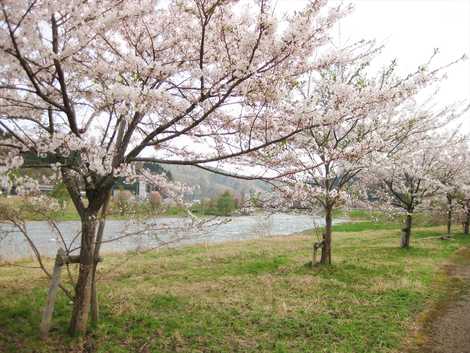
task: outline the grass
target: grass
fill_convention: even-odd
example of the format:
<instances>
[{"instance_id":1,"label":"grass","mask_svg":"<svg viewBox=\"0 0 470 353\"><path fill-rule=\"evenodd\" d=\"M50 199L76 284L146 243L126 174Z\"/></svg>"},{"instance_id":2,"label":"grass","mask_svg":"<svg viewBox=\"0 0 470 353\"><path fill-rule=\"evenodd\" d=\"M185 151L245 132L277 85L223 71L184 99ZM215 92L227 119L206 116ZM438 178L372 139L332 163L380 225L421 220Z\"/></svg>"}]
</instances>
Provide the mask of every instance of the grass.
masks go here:
<instances>
[{"instance_id":1,"label":"grass","mask_svg":"<svg viewBox=\"0 0 470 353\"><path fill-rule=\"evenodd\" d=\"M402 226L400 224L392 223L385 223L369 221L362 221L358 222L348 223L343 223L337 224L333 226L333 232L361 232L371 230L383 230L398 229Z\"/></svg>"},{"instance_id":2,"label":"grass","mask_svg":"<svg viewBox=\"0 0 470 353\"><path fill-rule=\"evenodd\" d=\"M26 204L23 197L17 196L11 196L7 197L3 196L0 196L0 205L5 205L12 209L21 210L22 215L26 220L39 221L44 220L48 217L60 221L74 221L80 219L78 214L71 201L66 203L64 209L50 213L49 213L47 217L38 213L31 210L27 207L22 207Z\"/></svg>"},{"instance_id":3,"label":"grass","mask_svg":"<svg viewBox=\"0 0 470 353\"><path fill-rule=\"evenodd\" d=\"M38 271L16 267L0 267L0 352L44 353L49 352L218 352L360 353L403 352L403 341L417 314L441 295L434 286L440 268L458 248L470 244L470 238L458 234L452 242L428 238L443 233L443 227L425 227L415 229L410 250L399 249L399 226L362 222L335 226L333 266L311 269L307 264L311 259L312 236L306 232L298 235L216 245L163 250L135 257L124 263L125 255L106 256L102 265L99 286L102 320L87 338L72 339L65 334L72 306L64 296L58 297L51 336L45 343L38 339L38 328L47 290L47 282Z\"/></svg>"}]
</instances>

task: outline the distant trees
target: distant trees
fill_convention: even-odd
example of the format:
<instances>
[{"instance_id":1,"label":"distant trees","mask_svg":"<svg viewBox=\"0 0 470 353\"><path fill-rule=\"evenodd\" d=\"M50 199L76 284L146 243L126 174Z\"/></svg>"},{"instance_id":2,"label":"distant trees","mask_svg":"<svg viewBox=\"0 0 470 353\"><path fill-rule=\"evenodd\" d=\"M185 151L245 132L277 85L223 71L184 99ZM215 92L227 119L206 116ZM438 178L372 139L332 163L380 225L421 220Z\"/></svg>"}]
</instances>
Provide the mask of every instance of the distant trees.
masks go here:
<instances>
[{"instance_id":1,"label":"distant trees","mask_svg":"<svg viewBox=\"0 0 470 353\"><path fill-rule=\"evenodd\" d=\"M468 166L470 162L469 157L469 150L465 136L457 136L459 135L448 136L440 134L440 144L446 143L445 147L440 149L439 158L441 165L441 171L438 177L441 187L441 193L445 198L447 218L447 234L450 236L456 208L456 203L459 199L465 203L464 198L464 191L467 178Z\"/></svg>"},{"instance_id":2,"label":"distant trees","mask_svg":"<svg viewBox=\"0 0 470 353\"><path fill-rule=\"evenodd\" d=\"M237 198L229 191L224 191L224 192L210 199L202 200L197 203L192 207L192 211L202 215L228 216L229 216L235 211L239 208L239 202Z\"/></svg>"},{"instance_id":3,"label":"distant trees","mask_svg":"<svg viewBox=\"0 0 470 353\"><path fill-rule=\"evenodd\" d=\"M469 235L470 233L470 197L468 189L467 190L468 186L465 186L465 189L461 191L460 195L459 195L457 200L458 204L460 207L463 215L462 219L463 231L465 235Z\"/></svg>"},{"instance_id":4,"label":"distant trees","mask_svg":"<svg viewBox=\"0 0 470 353\"><path fill-rule=\"evenodd\" d=\"M230 192L226 191L221 195L217 198L216 204L217 212L224 216L228 216L235 210L237 206L236 201L232 194Z\"/></svg>"},{"instance_id":5,"label":"distant trees","mask_svg":"<svg viewBox=\"0 0 470 353\"><path fill-rule=\"evenodd\" d=\"M403 211L405 217L404 226L402 232L400 246L407 249L410 245L411 233L414 214L419 211L429 211L432 207L432 202L437 198L449 200L451 189L455 190L452 184L455 169L446 163L451 158L458 162L458 155L454 154L457 146L468 148L463 142L454 136L446 136L435 134L422 134L415 134L406 144L401 145L398 150L377 159L372 171L368 176L368 180L372 180L375 185L379 185L378 194L379 202L391 206L390 212L396 209ZM451 222L451 207L447 210L448 222ZM447 228L450 232L450 223Z\"/></svg>"},{"instance_id":6,"label":"distant trees","mask_svg":"<svg viewBox=\"0 0 470 353\"><path fill-rule=\"evenodd\" d=\"M463 231L466 235L470 234L470 151L468 145L468 141L465 140L452 147L448 153L443 153L441 157L447 165L448 170L444 172L443 183L447 201L447 211L448 233L450 233L450 228L454 219L453 214L454 212L462 222Z\"/></svg>"}]
</instances>

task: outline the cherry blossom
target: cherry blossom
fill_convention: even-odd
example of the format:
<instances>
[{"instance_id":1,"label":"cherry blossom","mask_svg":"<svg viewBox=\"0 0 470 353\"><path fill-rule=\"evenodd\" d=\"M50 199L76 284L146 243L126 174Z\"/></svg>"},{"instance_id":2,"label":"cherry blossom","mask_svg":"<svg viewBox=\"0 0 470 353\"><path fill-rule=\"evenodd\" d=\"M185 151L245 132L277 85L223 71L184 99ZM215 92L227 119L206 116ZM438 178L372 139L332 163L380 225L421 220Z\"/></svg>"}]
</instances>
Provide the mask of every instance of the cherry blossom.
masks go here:
<instances>
[{"instance_id":1,"label":"cherry blossom","mask_svg":"<svg viewBox=\"0 0 470 353\"><path fill-rule=\"evenodd\" d=\"M326 7L326 1L312 1L302 10L283 19L272 16L272 1L172 0L164 3L153 0L133 1L112 1L4 0L0 6L0 128L6 137L1 142L1 173L20 167L34 167L21 157L27 152L40 159L34 166L49 167L58 170L82 221L80 266L70 332L84 333L87 325L94 265L98 213L105 205L117 177L133 178L151 177L132 165L138 161L204 166L209 162L225 161L241 165L253 163L253 155L310 126L313 122L295 113L289 97L299 78L308 71L320 70L340 60L339 53L319 53L328 42L330 30L338 20L350 12L350 7ZM170 190L182 189L161 178L153 181Z\"/></svg>"},{"instance_id":2,"label":"cherry blossom","mask_svg":"<svg viewBox=\"0 0 470 353\"><path fill-rule=\"evenodd\" d=\"M277 168L279 185L280 200L288 200L292 206L307 209L313 212L318 209L322 210L325 216L325 229L323 234L321 263L331 263L331 241L333 210L339 207L351 204L357 196L362 194L355 184L364 172L370 170L371 163L382 153L391 153L411 136L434 129L461 114L460 106L447 107L437 111L427 111L416 104L416 97L423 89L433 86L441 80L443 73L440 68L427 72L421 66L414 72L402 77L396 74L397 67L394 61L377 73L370 69L371 63L380 53L382 47L377 47L373 41L369 42L363 41L342 49L342 61L318 72L310 73L306 76L297 98L292 103L307 120L320 121L320 125L312 126L287 140L286 144L275 146L276 152L266 158ZM273 160L279 163L274 165Z\"/></svg>"},{"instance_id":3,"label":"cherry blossom","mask_svg":"<svg viewBox=\"0 0 470 353\"><path fill-rule=\"evenodd\" d=\"M388 204L394 209L402 211L405 217L405 224L402 232L401 247L408 248L410 243L413 215L420 211L429 211L435 198L449 193L451 174L457 175L454 168L450 169L448 163L443 162L451 156L456 157L455 151L459 148L467 148L460 137L455 135L448 136L435 133L424 133L413 135L407 143L401 145L399 149L390 154L384 155L380 158L376 158L372 169L373 173L369 174L367 182L373 187L374 193L380 203Z\"/></svg>"}]
</instances>

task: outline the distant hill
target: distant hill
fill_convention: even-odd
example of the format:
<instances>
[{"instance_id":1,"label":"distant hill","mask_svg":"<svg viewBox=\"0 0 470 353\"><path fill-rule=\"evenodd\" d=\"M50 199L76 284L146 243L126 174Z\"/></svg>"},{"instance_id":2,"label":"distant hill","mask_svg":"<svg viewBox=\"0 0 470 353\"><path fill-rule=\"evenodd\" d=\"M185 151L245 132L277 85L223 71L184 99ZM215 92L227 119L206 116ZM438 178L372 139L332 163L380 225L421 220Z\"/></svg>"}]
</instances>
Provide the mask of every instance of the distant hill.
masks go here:
<instances>
[{"instance_id":1,"label":"distant hill","mask_svg":"<svg viewBox=\"0 0 470 353\"><path fill-rule=\"evenodd\" d=\"M245 197L249 196L251 192L263 192L271 190L269 184L259 181L244 180L225 176L209 172L193 166L184 166L164 165L163 168L171 173L174 180L192 186L198 185L200 187L193 193L193 199L198 199L211 198L221 194L225 191L229 191L238 197L244 196Z\"/></svg>"}]
</instances>

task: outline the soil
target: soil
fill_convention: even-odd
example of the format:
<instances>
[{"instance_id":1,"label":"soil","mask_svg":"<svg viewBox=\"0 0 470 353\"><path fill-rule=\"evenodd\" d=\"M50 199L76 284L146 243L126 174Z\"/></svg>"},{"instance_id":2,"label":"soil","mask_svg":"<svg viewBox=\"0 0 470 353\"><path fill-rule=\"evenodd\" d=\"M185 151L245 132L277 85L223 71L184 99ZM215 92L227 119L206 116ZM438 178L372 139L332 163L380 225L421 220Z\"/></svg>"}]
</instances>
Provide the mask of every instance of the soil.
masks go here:
<instances>
[{"instance_id":1,"label":"soil","mask_svg":"<svg viewBox=\"0 0 470 353\"><path fill-rule=\"evenodd\" d=\"M470 353L470 249L466 248L459 251L456 261L446 268L447 275L449 276L449 295L444 302L440 303L429 316L423 327L424 344L416 351L420 353Z\"/></svg>"}]
</instances>

